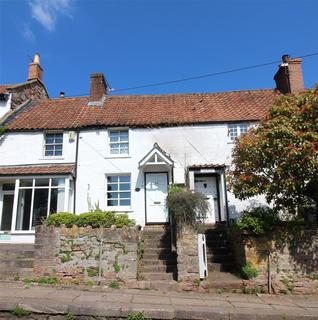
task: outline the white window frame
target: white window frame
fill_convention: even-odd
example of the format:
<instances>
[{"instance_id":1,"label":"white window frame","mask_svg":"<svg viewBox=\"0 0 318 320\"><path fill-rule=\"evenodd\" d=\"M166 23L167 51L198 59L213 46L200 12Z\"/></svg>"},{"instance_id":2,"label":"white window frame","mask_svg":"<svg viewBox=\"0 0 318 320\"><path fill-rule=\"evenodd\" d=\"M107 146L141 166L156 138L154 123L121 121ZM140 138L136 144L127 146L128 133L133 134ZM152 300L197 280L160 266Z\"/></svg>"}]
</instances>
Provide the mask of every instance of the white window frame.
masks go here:
<instances>
[{"instance_id":1,"label":"white window frame","mask_svg":"<svg viewBox=\"0 0 318 320\"><path fill-rule=\"evenodd\" d=\"M130 152L130 135L129 128L125 128L113 128L108 130L108 153L110 157L128 157ZM111 142L111 133L115 133L113 132L119 132L117 133L123 132L127 132L128 136L128 140L127 141L123 141ZM123 144L127 144L128 146L128 148L127 153L112 153L111 145L113 144L119 144L119 145ZM119 150L120 152L120 148L119 146Z\"/></svg>"},{"instance_id":2,"label":"white window frame","mask_svg":"<svg viewBox=\"0 0 318 320\"><path fill-rule=\"evenodd\" d=\"M131 209L132 201L132 187L131 189L132 184L131 177L131 173L110 173L105 175L106 193L106 206L108 210L121 211L128 211ZM130 179L129 186L130 186L129 190L119 190L109 191L108 190L108 183L109 185L107 178L111 176L118 176L116 177L124 176L128 176ZM108 193L124 193L129 191L130 195L130 205L120 205L120 198L115 198L109 199L108 197ZM116 206L112 206L108 205L108 200L118 200L118 205ZM127 182L119 182L119 181L116 183L110 183L114 185L118 183L118 187L121 184L127 184ZM129 198L125 198L121 200L126 200Z\"/></svg>"},{"instance_id":3,"label":"white window frame","mask_svg":"<svg viewBox=\"0 0 318 320\"><path fill-rule=\"evenodd\" d=\"M239 137L243 134L245 134L251 126L251 124L247 122L239 122L237 123L228 123L227 127L228 133L228 138L230 142L233 142ZM231 129L234 128L236 131L236 136L232 138L232 133ZM247 128L245 132L241 132L244 130L241 130L241 126L246 126Z\"/></svg>"},{"instance_id":4,"label":"white window frame","mask_svg":"<svg viewBox=\"0 0 318 320\"><path fill-rule=\"evenodd\" d=\"M72 199L70 199L70 193L72 192L70 183L72 179L72 177L68 175L39 175L35 176L10 176L6 177L6 180L14 180L15 182L14 198L12 220L11 229L10 234L33 234L36 232L29 227L29 230L16 230L16 225L18 204L19 190L22 189L32 189L32 197L31 202L32 200L30 211L31 213L30 218L30 222L29 226L32 226L32 217L33 209L34 195L35 179L49 179L49 186L37 186L36 188L46 189L50 188L49 193L49 198L51 193L51 189L58 188L58 186L51 186L52 179L65 179L65 183L63 187L64 189L64 198L63 211L67 212L72 203ZM32 182L32 186L28 187L20 187L20 181L27 179L33 180ZM47 217L49 214L49 205L47 211ZM0 231L0 233L4 233L4 231ZM48 199L48 203L51 201ZM2 202L0 206L2 207ZM0 214L3 212L1 210Z\"/></svg>"},{"instance_id":5,"label":"white window frame","mask_svg":"<svg viewBox=\"0 0 318 320\"><path fill-rule=\"evenodd\" d=\"M64 146L64 132L62 131L45 131L43 135L43 158L48 159L52 159L52 158L56 159L60 159L63 158ZM46 146L48 145L62 145L62 154L60 155L46 155ZM58 143L48 144L46 142L46 136L52 134L62 134L62 143ZM55 149L54 150L55 152Z\"/></svg>"}]
</instances>

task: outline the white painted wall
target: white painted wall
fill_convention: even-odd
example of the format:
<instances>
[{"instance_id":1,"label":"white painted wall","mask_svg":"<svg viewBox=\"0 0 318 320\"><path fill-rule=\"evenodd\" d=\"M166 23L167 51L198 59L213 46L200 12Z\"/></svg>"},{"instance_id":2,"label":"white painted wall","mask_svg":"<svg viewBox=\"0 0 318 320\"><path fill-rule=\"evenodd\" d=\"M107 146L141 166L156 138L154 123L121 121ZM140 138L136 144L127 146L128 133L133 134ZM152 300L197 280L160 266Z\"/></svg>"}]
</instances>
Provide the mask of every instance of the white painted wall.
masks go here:
<instances>
[{"instance_id":1,"label":"white painted wall","mask_svg":"<svg viewBox=\"0 0 318 320\"><path fill-rule=\"evenodd\" d=\"M107 129L98 129L84 130L80 131L77 180L76 209L77 213L85 212L96 205L103 209L115 209L106 205L106 174L119 174L126 173L131 174L131 188L132 194L131 207L124 209L129 213L130 217L135 219L138 224L144 225L145 221L144 186L144 178L143 171L138 168L138 163L152 148L154 143L158 143L160 147L170 155L174 162L174 183L185 183L185 170L189 165L200 164L221 164L230 165L233 143L229 140L227 125L223 124L216 124L176 127L144 129L139 128L129 129L129 156L121 157L115 157L109 154L108 133ZM5 134L5 138L0 141L0 165L11 165L57 163L75 162L76 141L70 142L68 132L64 132L63 158L45 158L43 154L44 138L43 132L10 132ZM228 194L230 212L234 215L245 208L250 201L243 203L235 199L233 195ZM156 169L162 172L165 168L161 167ZM139 192L134 190L140 188Z\"/></svg>"},{"instance_id":2,"label":"white painted wall","mask_svg":"<svg viewBox=\"0 0 318 320\"><path fill-rule=\"evenodd\" d=\"M7 100L0 100L0 119L7 113L10 111L11 103L11 97L12 95L10 94Z\"/></svg>"},{"instance_id":3,"label":"white painted wall","mask_svg":"<svg viewBox=\"0 0 318 320\"><path fill-rule=\"evenodd\" d=\"M44 133L39 131L40 132L7 132L0 141L0 165L13 165L34 164L57 163L65 163L74 162L75 156L76 141L70 143L68 132L64 132L63 139L63 157L44 157Z\"/></svg>"}]
</instances>

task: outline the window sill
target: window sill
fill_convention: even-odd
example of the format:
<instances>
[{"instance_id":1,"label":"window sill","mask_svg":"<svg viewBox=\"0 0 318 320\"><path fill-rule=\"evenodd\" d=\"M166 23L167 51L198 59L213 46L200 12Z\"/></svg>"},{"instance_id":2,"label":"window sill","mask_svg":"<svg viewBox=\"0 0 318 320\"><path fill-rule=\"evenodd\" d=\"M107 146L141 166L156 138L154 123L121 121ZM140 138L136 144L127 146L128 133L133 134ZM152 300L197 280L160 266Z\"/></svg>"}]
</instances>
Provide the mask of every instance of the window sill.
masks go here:
<instances>
[{"instance_id":1,"label":"window sill","mask_svg":"<svg viewBox=\"0 0 318 320\"><path fill-rule=\"evenodd\" d=\"M27 235L31 235L35 234L35 230L25 230L23 231L0 231L0 234L16 235L26 234Z\"/></svg>"},{"instance_id":2,"label":"window sill","mask_svg":"<svg viewBox=\"0 0 318 320\"><path fill-rule=\"evenodd\" d=\"M107 206L106 209L106 211L112 211L125 213L129 212L133 212L132 208L130 207L123 207L125 206L121 207L117 206L118 207Z\"/></svg>"},{"instance_id":3,"label":"window sill","mask_svg":"<svg viewBox=\"0 0 318 320\"><path fill-rule=\"evenodd\" d=\"M52 156L48 157L43 157L38 159L41 160L63 160L66 159L62 156L57 156L53 157L55 156Z\"/></svg>"},{"instance_id":4,"label":"window sill","mask_svg":"<svg viewBox=\"0 0 318 320\"><path fill-rule=\"evenodd\" d=\"M131 158L131 156L129 155L108 155L110 156L106 156L105 159L124 159Z\"/></svg>"}]
</instances>

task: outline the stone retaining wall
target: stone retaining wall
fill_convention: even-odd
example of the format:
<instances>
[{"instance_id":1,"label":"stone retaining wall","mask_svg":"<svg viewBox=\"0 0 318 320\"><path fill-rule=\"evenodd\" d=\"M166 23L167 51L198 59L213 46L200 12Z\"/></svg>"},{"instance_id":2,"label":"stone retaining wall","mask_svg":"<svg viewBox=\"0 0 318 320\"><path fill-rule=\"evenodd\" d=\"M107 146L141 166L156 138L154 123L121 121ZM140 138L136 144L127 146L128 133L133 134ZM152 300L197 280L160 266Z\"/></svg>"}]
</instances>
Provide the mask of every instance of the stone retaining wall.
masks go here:
<instances>
[{"instance_id":1,"label":"stone retaining wall","mask_svg":"<svg viewBox=\"0 0 318 320\"><path fill-rule=\"evenodd\" d=\"M277 228L266 236L257 237L249 234L239 234L231 235L235 255L238 266L242 267L248 262L252 264L258 271L258 277L254 280L245 281L246 286L262 286L266 287L268 282L268 251L270 252L272 289L277 293L318 293L318 228L312 226L308 227L300 226L286 226Z\"/></svg>"},{"instance_id":2,"label":"stone retaining wall","mask_svg":"<svg viewBox=\"0 0 318 320\"><path fill-rule=\"evenodd\" d=\"M119 229L113 228L101 228L81 227L73 226L72 228L47 226L40 225L36 228L35 237L35 254L34 271L35 277L52 276L56 277L62 282L67 282L78 283L90 281L108 283L115 280L123 282L137 279L137 252L140 234L139 228L130 228L124 227Z\"/></svg>"}]
</instances>

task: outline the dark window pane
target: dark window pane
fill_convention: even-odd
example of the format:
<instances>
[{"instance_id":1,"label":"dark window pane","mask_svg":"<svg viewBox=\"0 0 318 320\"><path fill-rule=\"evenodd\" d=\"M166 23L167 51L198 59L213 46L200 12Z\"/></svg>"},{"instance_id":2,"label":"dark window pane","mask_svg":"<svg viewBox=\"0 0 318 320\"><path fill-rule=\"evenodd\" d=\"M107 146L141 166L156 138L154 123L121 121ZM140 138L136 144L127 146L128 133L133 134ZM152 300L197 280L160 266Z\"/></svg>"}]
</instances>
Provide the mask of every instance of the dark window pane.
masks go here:
<instances>
[{"instance_id":1,"label":"dark window pane","mask_svg":"<svg viewBox=\"0 0 318 320\"><path fill-rule=\"evenodd\" d=\"M34 194L33 214L32 225L32 230L37 225L41 224L42 220L42 219L47 217L48 201L48 194L49 190L47 189L35 189Z\"/></svg>"},{"instance_id":2,"label":"dark window pane","mask_svg":"<svg viewBox=\"0 0 318 320\"><path fill-rule=\"evenodd\" d=\"M120 184L119 187L121 191L131 190L130 189L130 184Z\"/></svg>"},{"instance_id":3,"label":"dark window pane","mask_svg":"<svg viewBox=\"0 0 318 320\"><path fill-rule=\"evenodd\" d=\"M123 206L129 206L130 204L130 200L120 200L120 205Z\"/></svg>"},{"instance_id":4,"label":"dark window pane","mask_svg":"<svg viewBox=\"0 0 318 320\"><path fill-rule=\"evenodd\" d=\"M118 197L118 193L114 192L109 192L111 193L107 193L107 195L108 199L112 199L113 198L117 199Z\"/></svg>"},{"instance_id":5,"label":"dark window pane","mask_svg":"<svg viewBox=\"0 0 318 320\"><path fill-rule=\"evenodd\" d=\"M32 193L32 189L27 189L23 190L23 189L19 191L18 205L17 212L16 226L16 230L29 230L30 216L31 205Z\"/></svg>"},{"instance_id":6,"label":"dark window pane","mask_svg":"<svg viewBox=\"0 0 318 320\"><path fill-rule=\"evenodd\" d=\"M110 184L112 185L108 184L107 186L107 190L110 191L117 191L118 189L118 184Z\"/></svg>"},{"instance_id":7,"label":"dark window pane","mask_svg":"<svg viewBox=\"0 0 318 320\"><path fill-rule=\"evenodd\" d=\"M24 179L20 180L20 187L32 187L33 183L33 179Z\"/></svg>"},{"instance_id":8,"label":"dark window pane","mask_svg":"<svg viewBox=\"0 0 318 320\"><path fill-rule=\"evenodd\" d=\"M49 186L49 179L35 179L35 186Z\"/></svg>"},{"instance_id":9,"label":"dark window pane","mask_svg":"<svg viewBox=\"0 0 318 320\"><path fill-rule=\"evenodd\" d=\"M54 145L46 145L46 151L53 151L54 149Z\"/></svg>"},{"instance_id":10,"label":"dark window pane","mask_svg":"<svg viewBox=\"0 0 318 320\"><path fill-rule=\"evenodd\" d=\"M7 184L3 184L2 189L2 190L6 191L10 191L15 190L15 184L13 183L9 183Z\"/></svg>"},{"instance_id":11,"label":"dark window pane","mask_svg":"<svg viewBox=\"0 0 318 320\"><path fill-rule=\"evenodd\" d=\"M118 176L108 176L107 179L108 184L109 183L113 183L118 182Z\"/></svg>"},{"instance_id":12,"label":"dark window pane","mask_svg":"<svg viewBox=\"0 0 318 320\"><path fill-rule=\"evenodd\" d=\"M65 184L65 179L63 178L52 178L52 180L51 185L54 186L64 186Z\"/></svg>"},{"instance_id":13,"label":"dark window pane","mask_svg":"<svg viewBox=\"0 0 318 320\"><path fill-rule=\"evenodd\" d=\"M107 203L108 206L118 206L118 200L108 200Z\"/></svg>"},{"instance_id":14,"label":"dark window pane","mask_svg":"<svg viewBox=\"0 0 318 320\"><path fill-rule=\"evenodd\" d=\"M0 230L3 231L11 231L12 216L13 206L14 195L10 195L7 194L3 195L2 211L1 222Z\"/></svg>"},{"instance_id":15,"label":"dark window pane","mask_svg":"<svg viewBox=\"0 0 318 320\"><path fill-rule=\"evenodd\" d=\"M54 155L54 151L46 151L45 154L45 156L53 156Z\"/></svg>"},{"instance_id":16,"label":"dark window pane","mask_svg":"<svg viewBox=\"0 0 318 320\"><path fill-rule=\"evenodd\" d=\"M55 156L61 156L62 154L62 150L58 151L56 151L55 154Z\"/></svg>"},{"instance_id":17,"label":"dark window pane","mask_svg":"<svg viewBox=\"0 0 318 320\"><path fill-rule=\"evenodd\" d=\"M119 176L119 181L122 182L130 182L130 176Z\"/></svg>"},{"instance_id":18,"label":"dark window pane","mask_svg":"<svg viewBox=\"0 0 318 320\"><path fill-rule=\"evenodd\" d=\"M121 200L123 198L130 198L130 192L122 192L121 194L120 192L120 196Z\"/></svg>"}]
</instances>

